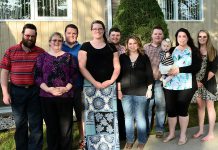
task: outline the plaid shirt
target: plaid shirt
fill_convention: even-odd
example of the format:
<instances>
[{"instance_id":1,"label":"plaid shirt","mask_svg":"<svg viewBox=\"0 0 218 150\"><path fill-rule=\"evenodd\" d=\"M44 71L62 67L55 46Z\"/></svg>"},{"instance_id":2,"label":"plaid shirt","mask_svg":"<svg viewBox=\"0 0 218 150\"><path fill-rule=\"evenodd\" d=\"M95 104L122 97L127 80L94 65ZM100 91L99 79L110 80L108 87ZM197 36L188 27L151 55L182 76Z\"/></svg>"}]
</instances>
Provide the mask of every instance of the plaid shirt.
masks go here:
<instances>
[{"instance_id":1,"label":"plaid shirt","mask_svg":"<svg viewBox=\"0 0 218 150\"><path fill-rule=\"evenodd\" d=\"M150 43L144 45L145 54L147 54L150 60L153 72L153 75L155 80L159 80L161 76L161 74L159 70L160 58L160 56L161 46L155 47Z\"/></svg>"},{"instance_id":2,"label":"plaid shirt","mask_svg":"<svg viewBox=\"0 0 218 150\"><path fill-rule=\"evenodd\" d=\"M126 52L126 50L125 46L118 44L119 45L115 45L115 46L118 51L119 55L120 55Z\"/></svg>"}]
</instances>

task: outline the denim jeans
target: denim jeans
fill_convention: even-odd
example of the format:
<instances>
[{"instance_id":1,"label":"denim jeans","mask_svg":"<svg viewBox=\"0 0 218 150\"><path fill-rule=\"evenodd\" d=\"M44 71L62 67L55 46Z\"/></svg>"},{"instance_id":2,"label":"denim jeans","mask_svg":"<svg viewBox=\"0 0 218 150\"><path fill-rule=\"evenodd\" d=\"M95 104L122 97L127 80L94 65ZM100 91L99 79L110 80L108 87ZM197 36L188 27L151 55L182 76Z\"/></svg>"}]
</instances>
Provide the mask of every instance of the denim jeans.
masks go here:
<instances>
[{"instance_id":1,"label":"denim jeans","mask_svg":"<svg viewBox=\"0 0 218 150\"><path fill-rule=\"evenodd\" d=\"M152 113L152 109L155 104L155 113L156 117L154 118L156 118L155 123L156 127L155 125L155 131L158 132L163 132L164 130L164 125L166 112L165 107L166 103L165 105L165 98L162 85L162 82L158 80L155 80L154 89L154 98L150 100L148 104L149 106L148 112L149 124L149 128L151 129L152 127L151 122L153 114Z\"/></svg>"},{"instance_id":2,"label":"denim jeans","mask_svg":"<svg viewBox=\"0 0 218 150\"><path fill-rule=\"evenodd\" d=\"M12 102L11 104L12 108L12 112L14 116L15 120L16 129L15 136L14 135L16 146L16 150L40 150L42 149L43 139L43 135L41 106L39 98L39 91L38 87L34 86L28 88L11 85L11 98Z\"/></svg>"},{"instance_id":3,"label":"denim jeans","mask_svg":"<svg viewBox=\"0 0 218 150\"><path fill-rule=\"evenodd\" d=\"M122 105L125 117L126 136L128 144L129 143L134 143L135 138L134 135L134 126L135 128L134 120L136 121L137 133L138 142L141 144L145 144L147 139L146 122L146 115L145 117L146 106L147 100L145 96L144 96L125 95L124 94L122 101Z\"/></svg>"}]
</instances>

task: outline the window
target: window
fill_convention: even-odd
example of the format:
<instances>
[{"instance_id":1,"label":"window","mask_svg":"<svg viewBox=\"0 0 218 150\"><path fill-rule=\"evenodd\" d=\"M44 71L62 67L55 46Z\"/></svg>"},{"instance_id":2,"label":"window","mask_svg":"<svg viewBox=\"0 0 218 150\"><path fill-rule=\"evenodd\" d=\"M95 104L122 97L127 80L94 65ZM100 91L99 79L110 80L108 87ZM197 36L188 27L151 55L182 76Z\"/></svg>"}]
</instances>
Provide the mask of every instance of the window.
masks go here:
<instances>
[{"instance_id":1,"label":"window","mask_svg":"<svg viewBox=\"0 0 218 150\"><path fill-rule=\"evenodd\" d=\"M158 0L158 1L163 12L164 16L166 20L186 20L190 21L197 20L202 20L203 16L203 0Z\"/></svg>"},{"instance_id":2,"label":"window","mask_svg":"<svg viewBox=\"0 0 218 150\"><path fill-rule=\"evenodd\" d=\"M72 18L72 0L1 0L0 3L0 20L71 20Z\"/></svg>"}]
</instances>

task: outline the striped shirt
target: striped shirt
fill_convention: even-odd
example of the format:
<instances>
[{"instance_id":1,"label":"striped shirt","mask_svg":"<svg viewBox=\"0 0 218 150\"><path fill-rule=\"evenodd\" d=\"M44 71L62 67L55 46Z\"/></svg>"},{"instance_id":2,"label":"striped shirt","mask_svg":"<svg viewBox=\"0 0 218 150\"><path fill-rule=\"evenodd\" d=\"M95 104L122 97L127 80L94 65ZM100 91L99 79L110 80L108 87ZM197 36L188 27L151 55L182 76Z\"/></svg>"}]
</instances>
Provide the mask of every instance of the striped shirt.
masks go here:
<instances>
[{"instance_id":1,"label":"striped shirt","mask_svg":"<svg viewBox=\"0 0 218 150\"><path fill-rule=\"evenodd\" d=\"M145 54L147 54L150 60L153 72L153 75L155 80L159 80L161 76L161 74L159 70L160 58L160 56L161 46L155 47L150 43L144 45Z\"/></svg>"},{"instance_id":2,"label":"striped shirt","mask_svg":"<svg viewBox=\"0 0 218 150\"><path fill-rule=\"evenodd\" d=\"M160 50L160 62L164 65L166 66L173 65L174 62L172 57L170 53L168 54L170 54L167 58L166 55L168 53L162 50L161 52Z\"/></svg>"},{"instance_id":3,"label":"striped shirt","mask_svg":"<svg viewBox=\"0 0 218 150\"><path fill-rule=\"evenodd\" d=\"M6 50L5 54L4 55L0 64L0 68L8 70L10 73L10 80L12 84L19 85L33 85L34 83L34 68L36 61L37 56L45 51L41 48L36 46L32 48L30 52L25 52L22 48L22 41L21 43L13 46Z\"/></svg>"}]
</instances>

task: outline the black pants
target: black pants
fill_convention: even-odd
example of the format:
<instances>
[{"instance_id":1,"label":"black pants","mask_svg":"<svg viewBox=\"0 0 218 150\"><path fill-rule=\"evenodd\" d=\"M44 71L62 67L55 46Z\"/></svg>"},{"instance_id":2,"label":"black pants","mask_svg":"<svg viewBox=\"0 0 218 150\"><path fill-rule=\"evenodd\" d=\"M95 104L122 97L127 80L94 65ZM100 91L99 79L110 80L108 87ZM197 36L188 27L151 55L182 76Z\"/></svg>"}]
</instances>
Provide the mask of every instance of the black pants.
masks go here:
<instances>
[{"instance_id":1,"label":"black pants","mask_svg":"<svg viewBox=\"0 0 218 150\"><path fill-rule=\"evenodd\" d=\"M189 105L193 96L193 95L196 90L195 86L194 88L183 90L169 90L165 89L164 92L165 90L166 109L169 118L170 117L174 117L181 116L185 117L188 116L188 111Z\"/></svg>"},{"instance_id":2,"label":"black pants","mask_svg":"<svg viewBox=\"0 0 218 150\"><path fill-rule=\"evenodd\" d=\"M10 89L12 104L11 102L12 112L13 113L15 120L16 130L14 138L15 140L16 146L16 150L40 150L42 149L43 141L43 134L41 106L39 98L39 88L36 86L32 86L28 88L16 86L16 85L11 84Z\"/></svg>"},{"instance_id":3,"label":"black pants","mask_svg":"<svg viewBox=\"0 0 218 150\"><path fill-rule=\"evenodd\" d=\"M118 119L119 134L119 136L121 141L126 140L126 136L125 123L125 119L122 105L121 100L117 99L117 105Z\"/></svg>"},{"instance_id":4,"label":"black pants","mask_svg":"<svg viewBox=\"0 0 218 150\"><path fill-rule=\"evenodd\" d=\"M72 150L72 125L73 121L72 112L73 107L72 102L72 98L48 98L42 97L41 99L43 116L46 126L47 142L48 150Z\"/></svg>"},{"instance_id":5,"label":"black pants","mask_svg":"<svg viewBox=\"0 0 218 150\"><path fill-rule=\"evenodd\" d=\"M82 100L82 95L81 97L82 93L82 88L75 88L74 92L73 103L73 109L74 107L76 117L78 122L81 121L82 121L82 114L84 110L84 104Z\"/></svg>"}]
</instances>

